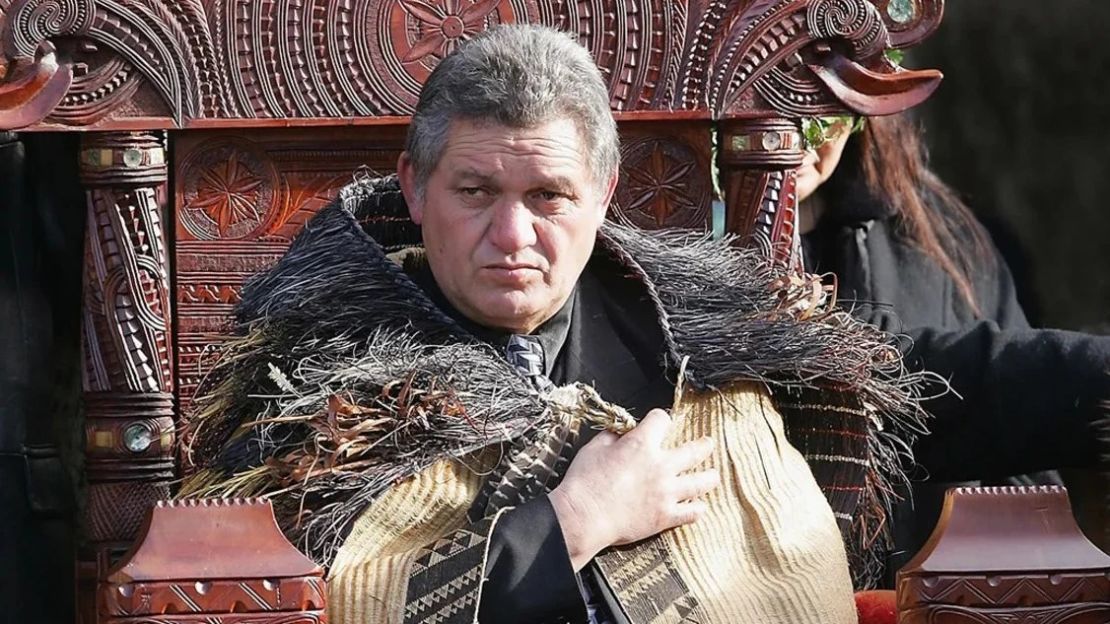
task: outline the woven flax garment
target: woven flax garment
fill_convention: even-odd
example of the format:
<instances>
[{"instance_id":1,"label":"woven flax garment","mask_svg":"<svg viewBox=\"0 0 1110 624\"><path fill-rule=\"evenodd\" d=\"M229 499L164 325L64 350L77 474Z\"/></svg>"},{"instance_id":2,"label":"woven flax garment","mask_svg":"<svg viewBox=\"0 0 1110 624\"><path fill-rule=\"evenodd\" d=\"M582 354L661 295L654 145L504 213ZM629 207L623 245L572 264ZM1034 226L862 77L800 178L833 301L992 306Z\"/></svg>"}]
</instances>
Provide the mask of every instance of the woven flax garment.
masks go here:
<instances>
[{"instance_id":1,"label":"woven flax garment","mask_svg":"<svg viewBox=\"0 0 1110 624\"><path fill-rule=\"evenodd\" d=\"M709 514L694 524L669 531L635 545L610 550L599 557L600 567L633 624L695 623L844 624L856 622L851 581L842 539L831 510L802 456L786 441L781 418L766 395L754 384L739 384L720 392L687 393L673 414L680 424L669 443L676 445L709 435L718 441L709 464L720 472L723 485L708 496ZM465 462L445 461L402 483L375 502L360 516L334 561L329 581L333 623L473 622L477 612L484 551L465 559L450 559L457 553L486 547L465 517L484 480L475 467L489 463L490 452ZM502 510L497 510L480 525L483 531L492 527ZM517 449L515 455L535 453L536 445ZM442 587L428 583L433 573Z\"/></svg>"},{"instance_id":2,"label":"woven flax garment","mask_svg":"<svg viewBox=\"0 0 1110 624\"><path fill-rule=\"evenodd\" d=\"M268 496L289 539L333 573L337 621L474 622L489 535L501 509L544 493L562 460L560 450L574 440L578 427L553 414L549 395L528 387L499 352L481 343L439 309L385 251L414 244L395 178L357 182L307 224L281 262L246 286L236 313L236 335L207 379L190 423L189 455L197 470L183 485L179 496ZM796 284L755 253L681 233L646 234L609 224L602 228L591 264L596 273L634 284L642 296L628 300L652 306L661 336L660 361L668 376L706 394L687 394L686 407L718 388L758 394L768 387L785 415L791 440L806 456L837 515L850 553L868 550L886 524L882 494L901 476L900 465L921 421L914 377L906 375L891 337L820 304L811 280ZM817 597L827 592L807 589L825 556L799 557L793 521L815 515L807 511L757 512L772 501L793 504L806 499L775 481L775 462L794 467L794 455L782 438L780 419L761 398L722 426L752 425L775 435L755 438L759 471L735 471L737 500L750 522L732 521L741 547L757 545L755 526L773 547L749 551L791 609L806 611L791 591ZM690 544L666 546L654 560L632 550L622 551L642 573L610 566L610 577L634 621L663 621L684 610L690 622L715 621L719 600L692 580L707 556ZM503 445L531 451L507 458L530 477L519 487L505 480L490 489L490 482L514 472L494 457L486 467L474 453ZM835 421L801 417L824 413L829 392L852 399ZM776 617L770 588L748 601ZM858 471L828 470L832 457L851 457ZM391 521L397 537L359 541L358 536L387 529ZM621 580L660 579L649 594ZM653 611L635 606L645 596L658 597ZM754 460L732 443L727 458ZM385 578L373 567L404 572ZM754 583L722 574L721 582ZM455 475L451 486L437 490L447 475ZM826 436L826 429L844 429L844 435ZM367 595L380 598L373 613ZM715 535L706 544L727 543ZM686 375L677 372L688 357Z\"/></svg>"}]
</instances>

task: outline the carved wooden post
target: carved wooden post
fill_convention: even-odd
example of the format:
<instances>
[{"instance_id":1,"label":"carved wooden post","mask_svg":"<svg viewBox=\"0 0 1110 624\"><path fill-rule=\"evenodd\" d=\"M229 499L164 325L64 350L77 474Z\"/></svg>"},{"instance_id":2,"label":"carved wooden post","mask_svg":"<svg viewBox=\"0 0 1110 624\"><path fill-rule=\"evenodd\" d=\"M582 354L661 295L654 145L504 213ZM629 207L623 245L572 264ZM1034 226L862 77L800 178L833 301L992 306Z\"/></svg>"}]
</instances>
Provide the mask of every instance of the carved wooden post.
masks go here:
<instances>
[{"instance_id":1,"label":"carved wooden post","mask_svg":"<svg viewBox=\"0 0 1110 624\"><path fill-rule=\"evenodd\" d=\"M128 546L138 530L148 509L159 499L168 497L173 476L174 407L168 258L162 221L165 206L167 171L164 146L159 132L89 134L83 139L80 156L82 181L87 189L87 228L83 331L87 493L83 522L86 544L78 558L79 606L85 624L94 622L96 580Z\"/></svg>"},{"instance_id":2,"label":"carved wooden post","mask_svg":"<svg viewBox=\"0 0 1110 624\"><path fill-rule=\"evenodd\" d=\"M745 242L770 245L775 258L792 266L801 266L800 239L797 233L796 169L801 165L804 155L801 132L796 121L784 119L727 121L722 124L719 162L726 205L726 229L731 233L740 235Z\"/></svg>"}]
</instances>

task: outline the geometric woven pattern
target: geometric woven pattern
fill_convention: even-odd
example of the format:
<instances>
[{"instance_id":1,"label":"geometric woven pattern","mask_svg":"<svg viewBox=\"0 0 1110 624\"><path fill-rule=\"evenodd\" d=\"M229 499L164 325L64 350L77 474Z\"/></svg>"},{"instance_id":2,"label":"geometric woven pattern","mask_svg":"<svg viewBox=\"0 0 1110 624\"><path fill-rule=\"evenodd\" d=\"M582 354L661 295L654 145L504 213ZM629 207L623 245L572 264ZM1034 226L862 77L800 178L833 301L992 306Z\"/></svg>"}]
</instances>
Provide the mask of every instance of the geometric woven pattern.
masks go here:
<instances>
[{"instance_id":1,"label":"geometric woven pattern","mask_svg":"<svg viewBox=\"0 0 1110 624\"><path fill-rule=\"evenodd\" d=\"M776 407L783 413L787 438L805 457L816 480L828 499L843 534L847 539L871 466L869 461L868 438L870 415L860 405L857 397L828 391L803 390L782 393L776 397Z\"/></svg>"},{"instance_id":2,"label":"geometric woven pattern","mask_svg":"<svg viewBox=\"0 0 1110 624\"><path fill-rule=\"evenodd\" d=\"M428 546L414 559L410 572L404 619L405 624L472 624L475 618L486 554L487 540L495 518L491 517L452 533Z\"/></svg>"},{"instance_id":3,"label":"geometric woven pattern","mask_svg":"<svg viewBox=\"0 0 1110 624\"><path fill-rule=\"evenodd\" d=\"M670 561L666 543L659 539L651 539L634 545L614 548L600 555L596 560L606 579L616 594L622 598L622 605L631 622L638 624L708 624L709 620Z\"/></svg>"},{"instance_id":4,"label":"geometric woven pattern","mask_svg":"<svg viewBox=\"0 0 1110 624\"><path fill-rule=\"evenodd\" d=\"M781 417L765 390L756 384L740 383L705 391L685 389L673 412L674 426L665 444L673 448L707 437L719 441L701 467L716 469L721 484L703 497L707 507L697 522L671 529L632 546L612 549L597 558L601 571L632 624L713 624L724 622L771 624L854 624L858 621L843 541L829 505L800 453L786 441Z\"/></svg>"}]
</instances>

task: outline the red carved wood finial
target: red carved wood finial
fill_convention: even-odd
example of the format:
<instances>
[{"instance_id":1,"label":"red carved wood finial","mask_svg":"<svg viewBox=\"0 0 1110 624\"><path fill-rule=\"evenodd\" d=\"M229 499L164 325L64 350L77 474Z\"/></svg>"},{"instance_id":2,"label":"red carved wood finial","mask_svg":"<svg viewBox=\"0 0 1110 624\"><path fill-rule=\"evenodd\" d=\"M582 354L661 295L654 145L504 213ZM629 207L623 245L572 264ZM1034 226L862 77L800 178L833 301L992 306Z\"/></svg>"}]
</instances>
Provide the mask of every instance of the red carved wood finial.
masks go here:
<instances>
[{"instance_id":1,"label":"red carved wood finial","mask_svg":"<svg viewBox=\"0 0 1110 624\"><path fill-rule=\"evenodd\" d=\"M254 500L193 499L188 501L160 502L150 511L132 549L105 575L97 591L98 620L107 624L185 624L219 622L226 624L321 624L325 621L326 591L322 569L290 545L278 528L269 502Z\"/></svg>"},{"instance_id":2,"label":"red carved wood finial","mask_svg":"<svg viewBox=\"0 0 1110 624\"><path fill-rule=\"evenodd\" d=\"M59 65L53 45L48 42L42 42L40 55L34 64L17 70L13 68L14 63L6 62L0 57L0 124L1 129L18 129L38 123L63 100L73 81L72 69L67 65Z\"/></svg>"},{"instance_id":3,"label":"red carved wood finial","mask_svg":"<svg viewBox=\"0 0 1110 624\"><path fill-rule=\"evenodd\" d=\"M919 553L898 573L897 586L900 624L919 624L1011 622L1055 624L1101 624L1110 621L1110 557L1096 548L1081 532L1073 518L1066 490L1059 486L1042 487L956 488L948 491L938 526Z\"/></svg>"}]
</instances>

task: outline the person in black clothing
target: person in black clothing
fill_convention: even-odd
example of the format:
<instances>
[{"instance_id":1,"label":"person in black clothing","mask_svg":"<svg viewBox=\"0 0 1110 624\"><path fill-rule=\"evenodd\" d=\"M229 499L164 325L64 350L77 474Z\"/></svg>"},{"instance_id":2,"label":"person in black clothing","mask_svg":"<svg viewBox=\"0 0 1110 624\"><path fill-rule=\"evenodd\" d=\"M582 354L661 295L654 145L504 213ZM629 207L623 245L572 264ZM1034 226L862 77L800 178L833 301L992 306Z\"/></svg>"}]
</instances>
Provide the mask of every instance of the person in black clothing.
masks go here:
<instances>
[{"instance_id":1,"label":"person in black clothing","mask_svg":"<svg viewBox=\"0 0 1110 624\"><path fill-rule=\"evenodd\" d=\"M861 133L850 134L846 120L833 128L827 141L810 152L799 174L800 222L806 271L836 274L840 302L853 308L855 316L906 337L904 349L908 366L934 371L949 379L954 391L925 404L936 419L914 450L919 467L912 497L907 497L894 516L896 547L886 570L891 576L920 548L937 521L944 490L953 482L1054 483L1059 477L1053 472L1014 478L1009 476L1071 467L1084 450L1098 444L1096 430L1083 437L1062 438L1055 433L1069 429L1068 423L1102 421L1102 436L1106 436L1106 403L1110 395L1110 338L1072 332L1031 328L1017 299L1011 274L985 231L955 193L927 167L918 130L905 114L867 120ZM1087 501L1105 532L1107 500Z\"/></svg>"}]
</instances>

